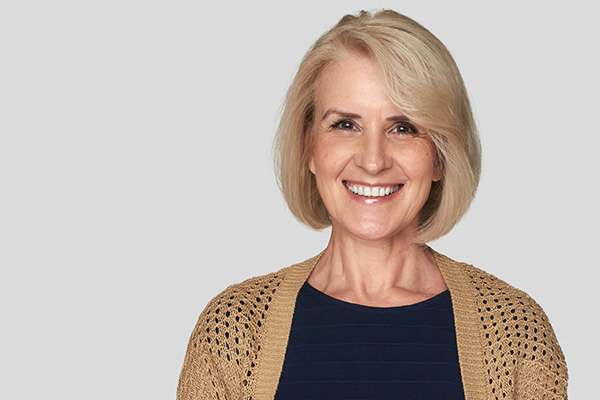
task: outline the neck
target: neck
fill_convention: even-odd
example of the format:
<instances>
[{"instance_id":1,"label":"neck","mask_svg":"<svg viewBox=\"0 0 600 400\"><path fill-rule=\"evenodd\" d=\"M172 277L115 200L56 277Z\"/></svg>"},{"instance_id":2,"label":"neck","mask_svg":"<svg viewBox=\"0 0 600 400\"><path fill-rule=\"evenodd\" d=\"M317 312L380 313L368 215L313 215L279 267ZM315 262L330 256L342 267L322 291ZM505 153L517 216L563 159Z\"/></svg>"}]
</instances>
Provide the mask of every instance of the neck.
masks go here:
<instances>
[{"instance_id":1,"label":"neck","mask_svg":"<svg viewBox=\"0 0 600 400\"><path fill-rule=\"evenodd\" d=\"M411 304L424 300L438 294L447 289L433 256L426 246L414 243L401 235L377 241L364 240L360 238L338 235L333 228L331 238L326 250L308 280L310 284L319 290L335 298L359 304L384 307Z\"/></svg>"}]
</instances>

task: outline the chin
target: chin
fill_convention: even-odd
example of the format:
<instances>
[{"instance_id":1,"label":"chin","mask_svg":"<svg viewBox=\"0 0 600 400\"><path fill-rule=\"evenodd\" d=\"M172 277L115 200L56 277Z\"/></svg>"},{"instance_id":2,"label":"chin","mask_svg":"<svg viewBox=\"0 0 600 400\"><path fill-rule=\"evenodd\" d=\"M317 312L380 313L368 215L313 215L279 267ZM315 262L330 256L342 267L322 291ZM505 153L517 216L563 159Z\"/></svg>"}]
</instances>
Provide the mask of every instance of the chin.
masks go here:
<instances>
[{"instance_id":1,"label":"chin","mask_svg":"<svg viewBox=\"0 0 600 400\"><path fill-rule=\"evenodd\" d=\"M353 223L351 228L341 226L337 233L334 230L333 234L339 233L343 235L343 232L349 233L350 235L362 240L375 242L395 238L405 237L412 240L415 236L415 230L411 226L397 227L387 226L379 221L379 223Z\"/></svg>"}]
</instances>

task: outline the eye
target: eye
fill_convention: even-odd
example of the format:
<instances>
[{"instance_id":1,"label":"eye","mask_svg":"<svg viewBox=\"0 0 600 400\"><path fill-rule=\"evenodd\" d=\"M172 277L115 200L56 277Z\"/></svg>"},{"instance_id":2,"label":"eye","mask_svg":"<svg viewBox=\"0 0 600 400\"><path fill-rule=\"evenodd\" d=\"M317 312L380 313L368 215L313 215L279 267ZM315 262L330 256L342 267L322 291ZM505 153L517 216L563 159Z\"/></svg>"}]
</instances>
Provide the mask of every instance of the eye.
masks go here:
<instances>
[{"instance_id":1,"label":"eye","mask_svg":"<svg viewBox=\"0 0 600 400\"><path fill-rule=\"evenodd\" d=\"M336 122L331 125L332 128L343 130L352 130L356 129L356 128L355 124L350 120L344 119Z\"/></svg>"},{"instance_id":2,"label":"eye","mask_svg":"<svg viewBox=\"0 0 600 400\"><path fill-rule=\"evenodd\" d=\"M416 135L420 133L419 132L417 128L413 125L407 122L402 122L395 126L395 127L392 131L393 133L406 134Z\"/></svg>"}]
</instances>

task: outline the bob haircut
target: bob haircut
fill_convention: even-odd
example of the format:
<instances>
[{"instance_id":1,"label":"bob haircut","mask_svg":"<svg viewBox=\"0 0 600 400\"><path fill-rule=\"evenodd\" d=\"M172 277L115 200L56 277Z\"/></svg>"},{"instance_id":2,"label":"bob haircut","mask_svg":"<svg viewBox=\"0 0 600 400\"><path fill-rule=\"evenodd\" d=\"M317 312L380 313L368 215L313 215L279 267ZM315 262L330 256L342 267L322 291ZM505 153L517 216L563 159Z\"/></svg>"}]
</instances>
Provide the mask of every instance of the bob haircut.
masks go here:
<instances>
[{"instance_id":1,"label":"bob haircut","mask_svg":"<svg viewBox=\"0 0 600 400\"><path fill-rule=\"evenodd\" d=\"M436 150L435 161L443 173L442 180L432 183L430 194L420 213L420 224L414 241L425 244L448 233L467 211L476 192L481 172L481 148L466 89L458 68L446 47L428 30L410 18L391 10L384 10L373 13L362 11L356 15L346 15L333 28L322 35L305 55L287 93L275 141L274 151L276 172L279 186L291 212L301 222L314 229L323 229L331 224L330 216L319 194L314 176L307 167L312 148L312 130L316 88L320 73L328 63L344 59L349 55L357 55L371 58L377 65L384 89L392 102L408 119L425 128Z\"/></svg>"}]
</instances>

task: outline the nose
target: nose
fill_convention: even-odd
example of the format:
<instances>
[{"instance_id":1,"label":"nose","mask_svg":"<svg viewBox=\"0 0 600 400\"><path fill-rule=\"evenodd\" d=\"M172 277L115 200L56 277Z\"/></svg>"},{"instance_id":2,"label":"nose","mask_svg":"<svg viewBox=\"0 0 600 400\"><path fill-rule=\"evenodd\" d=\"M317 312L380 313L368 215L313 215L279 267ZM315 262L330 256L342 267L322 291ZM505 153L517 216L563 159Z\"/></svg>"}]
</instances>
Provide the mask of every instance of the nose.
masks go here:
<instances>
[{"instance_id":1,"label":"nose","mask_svg":"<svg viewBox=\"0 0 600 400\"><path fill-rule=\"evenodd\" d=\"M355 163L370 174L376 174L391 167L392 163L392 159L388 153L386 147L385 136L377 132L366 132L359 141L355 159Z\"/></svg>"}]
</instances>

